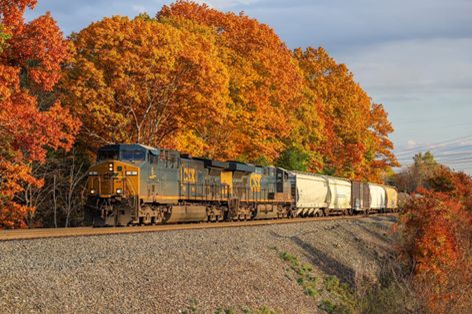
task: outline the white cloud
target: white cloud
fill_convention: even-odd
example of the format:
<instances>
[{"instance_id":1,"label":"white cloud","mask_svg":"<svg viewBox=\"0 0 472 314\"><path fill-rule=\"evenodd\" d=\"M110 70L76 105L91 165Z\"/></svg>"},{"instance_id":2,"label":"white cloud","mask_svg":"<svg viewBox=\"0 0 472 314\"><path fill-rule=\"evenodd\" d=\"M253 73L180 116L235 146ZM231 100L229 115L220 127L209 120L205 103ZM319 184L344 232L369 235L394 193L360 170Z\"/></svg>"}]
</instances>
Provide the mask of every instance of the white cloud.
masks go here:
<instances>
[{"instance_id":1,"label":"white cloud","mask_svg":"<svg viewBox=\"0 0 472 314\"><path fill-rule=\"evenodd\" d=\"M224 10L232 8L238 6L246 6L259 2L259 0L196 0L195 2L202 4L205 3L211 7L218 9Z\"/></svg>"},{"instance_id":2,"label":"white cloud","mask_svg":"<svg viewBox=\"0 0 472 314\"><path fill-rule=\"evenodd\" d=\"M146 7L141 5L132 5L132 10L137 13L143 13L148 11Z\"/></svg>"},{"instance_id":3,"label":"white cloud","mask_svg":"<svg viewBox=\"0 0 472 314\"><path fill-rule=\"evenodd\" d=\"M413 140L411 139L407 141L407 148L410 149L417 147L417 143Z\"/></svg>"}]
</instances>

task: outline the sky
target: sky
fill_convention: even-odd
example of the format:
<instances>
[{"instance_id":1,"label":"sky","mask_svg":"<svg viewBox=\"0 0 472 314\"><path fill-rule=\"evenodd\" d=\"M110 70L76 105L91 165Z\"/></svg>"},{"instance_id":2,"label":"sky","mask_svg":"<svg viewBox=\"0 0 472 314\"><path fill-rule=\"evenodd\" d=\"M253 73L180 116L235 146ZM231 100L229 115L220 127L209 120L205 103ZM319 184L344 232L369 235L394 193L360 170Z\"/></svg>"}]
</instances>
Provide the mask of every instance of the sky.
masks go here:
<instances>
[{"instance_id":1,"label":"sky","mask_svg":"<svg viewBox=\"0 0 472 314\"><path fill-rule=\"evenodd\" d=\"M271 26L290 48L323 46L338 63L345 63L354 75L355 79L372 98L374 102L384 104L395 130L390 137L395 145L395 152L402 165L409 165L415 152L431 150L438 161L456 170L472 172L472 0L290 0L212 0L208 1L197 1L223 11L245 12L245 14ZM119 15L134 16L144 11L153 16L162 6L172 2L159 0L137 0L133 1L117 0L39 0L36 9L27 13L28 20L50 11L66 35L79 31L91 23L106 16Z\"/></svg>"}]
</instances>

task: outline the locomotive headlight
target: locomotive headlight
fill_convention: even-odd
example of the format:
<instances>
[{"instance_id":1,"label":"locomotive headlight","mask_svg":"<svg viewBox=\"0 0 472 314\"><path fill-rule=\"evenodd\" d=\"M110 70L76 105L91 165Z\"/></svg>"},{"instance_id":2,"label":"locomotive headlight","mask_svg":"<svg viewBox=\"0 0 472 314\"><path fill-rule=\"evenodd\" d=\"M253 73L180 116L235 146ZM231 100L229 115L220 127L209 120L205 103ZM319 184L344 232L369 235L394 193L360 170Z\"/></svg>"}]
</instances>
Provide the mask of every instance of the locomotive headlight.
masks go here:
<instances>
[{"instance_id":1,"label":"locomotive headlight","mask_svg":"<svg viewBox=\"0 0 472 314\"><path fill-rule=\"evenodd\" d=\"M129 176L136 176L137 175L137 171L126 171L126 175Z\"/></svg>"},{"instance_id":2,"label":"locomotive headlight","mask_svg":"<svg viewBox=\"0 0 472 314\"><path fill-rule=\"evenodd\" d=\"M123 190L120 188L119 187L116 191L117 194L122 194Z\"/></svg>"},{"instance_id":3,"label":"locomotive headlight","mask_svg":"<svg viewBox=\"0 0 472 314\"><path fill-rule=\"evenodd\" d=\"M109 171L113 171L113 165L111 162L109 165Z\"/></svg>"}]
</instances>

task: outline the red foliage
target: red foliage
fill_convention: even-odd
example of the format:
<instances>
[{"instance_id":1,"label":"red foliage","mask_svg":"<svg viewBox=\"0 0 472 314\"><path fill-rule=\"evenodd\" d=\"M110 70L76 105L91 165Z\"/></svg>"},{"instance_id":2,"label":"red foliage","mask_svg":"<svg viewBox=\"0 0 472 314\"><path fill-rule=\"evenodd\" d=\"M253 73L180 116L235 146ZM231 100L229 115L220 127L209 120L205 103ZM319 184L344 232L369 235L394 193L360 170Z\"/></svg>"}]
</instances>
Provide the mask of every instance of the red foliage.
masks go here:
<instances>
[{"instance_id":1,"label":"red foliage","mask_svg":"<svg viewBox=\"0 0 472 314\"><path fill-rule=\"evenodd\" d=\"M406 210L399 221L403 237L403 257L410 261L413 268L417 284L421 289L430 311L434 313L446 313L454 307L460 309L467 302L472 302L472 288L470 284L472 280L472 214L469 210L472 187L472 179L464 173L456 173L443 166L439 166L429 180L430 189L420 188L412 197L406 206Z\"/></svg>"},{"instance_id":2,"label":"red foliage","mask_svg":"<svg viewBox=\"0 0 472 314\"><path fill-rule=\"evenodd\" d=\"M0 227L21 227L25 225L22 219L27 211L35 210L15 202L14 196L23 190L23 184L41 186L42 182L31 176L30 164L35 161L44 162L46 155L46 148L56 149L60 148L69 149L73 143L75 134L81 124L72 118L68 111L62 108L58 102L40 110L37 99L41 94L52 91L60 76L60 65L68 56L67 43L63 40L62 35L54 20L47 14L25 24L23 18L24 10L28 7L33 8L37 1L17 0L2 0L0 4L0 21L8 38L5 46L0 48L0 125Z\"/></svg>"}]
</instances>

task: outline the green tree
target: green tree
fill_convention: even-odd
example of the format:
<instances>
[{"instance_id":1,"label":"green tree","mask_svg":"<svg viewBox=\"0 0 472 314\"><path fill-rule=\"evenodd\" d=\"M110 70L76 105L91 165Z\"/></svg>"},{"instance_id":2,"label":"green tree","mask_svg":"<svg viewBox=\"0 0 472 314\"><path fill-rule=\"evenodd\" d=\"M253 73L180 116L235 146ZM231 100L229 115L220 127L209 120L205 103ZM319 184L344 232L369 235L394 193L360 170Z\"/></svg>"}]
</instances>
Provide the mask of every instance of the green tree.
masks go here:
<instances>
[{"instance_id":1,"label":"green tree","mask_svg":"<svg viewBox=\"0 0 472 314\"><path fill-rule=\"evenodd\" d=\"M276 163L276 166L284 168L288 170L306 171L308 170L308 166L310 155L309 153L300 148L292 146L283 151Z\"/></svg>"}]
</instances>

